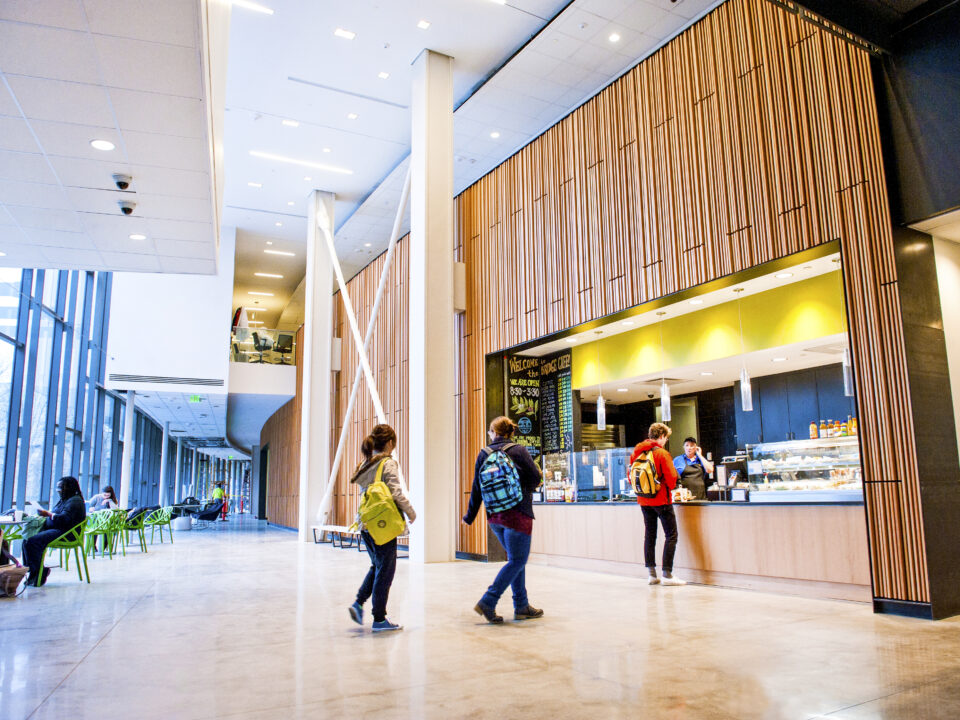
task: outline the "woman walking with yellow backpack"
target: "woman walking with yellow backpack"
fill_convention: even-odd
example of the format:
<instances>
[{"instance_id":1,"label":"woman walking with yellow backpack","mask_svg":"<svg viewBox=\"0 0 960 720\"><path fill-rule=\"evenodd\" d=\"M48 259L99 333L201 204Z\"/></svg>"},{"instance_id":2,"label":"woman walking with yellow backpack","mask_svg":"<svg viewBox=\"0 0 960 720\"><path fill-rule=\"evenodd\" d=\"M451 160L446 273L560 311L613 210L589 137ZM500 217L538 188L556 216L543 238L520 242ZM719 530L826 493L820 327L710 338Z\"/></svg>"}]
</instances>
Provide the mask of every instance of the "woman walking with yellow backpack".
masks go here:
<instances>
[{"instance_id":1,"label":"woman walking with yellow backpack","mask_svg":"<svg viewBox=\"0 0 960 720\"><path fill-rule=\"evenodd\" d=\"M397 437L393 428L385 424L378 424L364 440L361 449L365 459L354 472L351 482L357 484L364 492L357 522L365 546L371 559L371 567L357 593L356 600L349 608L350 617L359 624L363 624L363 605L372 595L373 631L380 632L401 630L402 626L391 622L386 616L386 606L396 567L397 551L397 538L405 529L404 515L411 524L415 520L416 514L400 483L399 466L391 456Z\"/></svg>"}]
</instances>

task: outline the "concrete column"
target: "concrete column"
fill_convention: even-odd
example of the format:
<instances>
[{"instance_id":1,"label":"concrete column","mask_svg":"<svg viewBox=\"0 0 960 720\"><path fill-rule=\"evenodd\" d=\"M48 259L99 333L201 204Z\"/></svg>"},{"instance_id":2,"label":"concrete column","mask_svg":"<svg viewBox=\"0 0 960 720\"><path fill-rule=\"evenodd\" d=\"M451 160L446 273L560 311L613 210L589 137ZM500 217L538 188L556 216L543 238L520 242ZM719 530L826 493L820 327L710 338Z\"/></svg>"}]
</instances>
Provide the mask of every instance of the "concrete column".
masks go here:
<instances>
[{"instance_id":1,"label":"concrete column","mask_svg":"<svg viewBox=\"0 0 960 720\"><path fill-rule=\"evenodd\" d=\"M302 406L300 456L300 487L298 521L299 539L303 542L312 541L310 526L316 522L316 517L329 475L331 427L330 423L332 384L330 346L333 334L332 316L333 310L333 272L324 232L334 233L334 194L314 190L308 201L308 227L303 360L302 371Z\"/></svg>"},{"instance_id":2,"label":"concrete column","mask_svg":"<svg viewBox=\"0 0 960 720\"><path fill-rule=\"evenodd\" d=\"M192 455L192 475L189 495L202 499L202 496L199 492L200 470L200 453L198 449L194 447Z\"/></svg>"},{"instance_id":3,"label":"concrete column","mask_svg":"<svg viewBox=\"0 0 960 720\"><path fill-rule=\"evenodd\" d=\"M262 519L259 514L261 485L259 474L260 466L260 455L261 449L259 445L253 445L251 449L250 478L250 513L253 518Z\"/></svg>"},{"instance_id":4,"label":"concrete column","mask_svg":"<svg viewBox=\"0 0 960 720\"><path fill-rule=\"evenodd\" d=\"M174 488L173 503L180 503L182 496L182 481L183 455L182 438L178 437L176 443L175 467L174 472Z\"/></svg>"},{"instance_id":5,"label":"concrete column","mask_svg":"<svg viewBox=\"0 0 960 720\"><path fill-rule=\"evenodd\" d=\"M129 509L130 490L133 480L133 468L135 433L135 391L129 389L126 394L124 432L124 442L121 463L120 493L118 498L121 509Z\"/></svg>"},{"instance_id":6,"label":"concrete column","mask_svg":"<svg viewBox=\"0 0 960 720\"><path fill-rule=\"evenodd\" d=\"M169 491L167 481L167 473L169 462L169 421L165 421L163 427L160 466L160 475L158 504L163 507L168 503Z\"/></svg>"},{"instance_id":7,"label":"concrete column","mask_svg":"<svg viewBox=\"0 0 960 720\"><path fill-rule=\"evenodd\" d=\"M414 63L412 94L410 292L409 377L409 456L406 475L410 479L411 499L419 517L411 530L411 559L416 562L445 562L455 560L456 502L455 430L456 424L454 347L453 164L453 121L452 58L426 49Z\"/></svg>"}]
</instances>

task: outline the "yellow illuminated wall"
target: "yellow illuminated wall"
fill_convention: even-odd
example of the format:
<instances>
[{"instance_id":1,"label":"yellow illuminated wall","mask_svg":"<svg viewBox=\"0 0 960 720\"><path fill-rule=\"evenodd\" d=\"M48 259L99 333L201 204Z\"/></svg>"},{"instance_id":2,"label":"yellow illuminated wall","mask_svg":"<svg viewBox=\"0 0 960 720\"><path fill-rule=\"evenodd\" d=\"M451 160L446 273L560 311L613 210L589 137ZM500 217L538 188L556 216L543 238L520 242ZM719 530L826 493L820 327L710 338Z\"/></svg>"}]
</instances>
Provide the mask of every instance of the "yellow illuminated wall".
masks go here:
<instances>
[{"instance_id":1,"label":"yellow illuminated wall","mask_svg":"<svg viewBox=\"0 0 960 720\"><path fill-rule=\"evenodd\" d=\"M574 388L661 372L674 368L805 341L846 331L841 272L837 271L742 298L743 347L741 343L737 301L729 302L631 331L574 347L572 351L572 379Z\"/></svg>"}]
</instances>

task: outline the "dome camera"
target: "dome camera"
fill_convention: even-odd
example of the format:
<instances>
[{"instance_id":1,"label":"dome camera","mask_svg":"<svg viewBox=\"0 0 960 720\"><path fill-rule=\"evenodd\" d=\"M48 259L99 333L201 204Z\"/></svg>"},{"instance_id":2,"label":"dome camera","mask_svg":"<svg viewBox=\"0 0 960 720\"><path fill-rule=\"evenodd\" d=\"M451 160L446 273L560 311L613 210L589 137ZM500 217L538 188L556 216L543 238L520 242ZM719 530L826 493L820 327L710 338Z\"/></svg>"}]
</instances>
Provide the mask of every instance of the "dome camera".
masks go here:
<instances>
[{"instance_id":1,"label":"dome camera","mask_svg":"<svg viewBox=\"0 0 960 720\"><path fill-rule=\"evenodd\" d=\"M113 174L112 177L114 182L116 186L119 190L127 190L132 182L132 177L128 175L122 174Z\"/></svg>"},{"instance_id":2,"label":"dome camera","mask_svg":"<svg viewBox=\"0 0 960 720\"><path fill-rule=\"evenodd\" d=\"M128 216L132 214L136 206L136 202L126 201L120 201L118 204L123 215Z\"/></svg>"},{"instance_id":3,"label":"dome camera","mask_svg":"<svg viewBox=\"0 0 960 720\"><path fill-rule=\"evenodd\" d=\"M648 399L652 399L654 398L654 394L652 393L648 393L647 395Z\"/></svg>"}]
</instances>

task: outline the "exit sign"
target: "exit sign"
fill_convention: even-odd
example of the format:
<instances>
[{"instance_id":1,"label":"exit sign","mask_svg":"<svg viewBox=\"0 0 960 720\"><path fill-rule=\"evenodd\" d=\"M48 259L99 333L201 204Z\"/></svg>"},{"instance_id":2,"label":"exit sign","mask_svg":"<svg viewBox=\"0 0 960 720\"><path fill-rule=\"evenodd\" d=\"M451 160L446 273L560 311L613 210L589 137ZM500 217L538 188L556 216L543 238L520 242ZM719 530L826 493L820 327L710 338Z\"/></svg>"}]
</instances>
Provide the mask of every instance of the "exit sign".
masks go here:
<instances>
[{"instance_id":1,"label":"exit sign","mask_svg":"<svg viewBox=\"0 0 960 720\"><path fill-rule=\"evenodd\" d=\"M194 403L199 403L203 400L202 399L200 395L190 395L189 400L189 402Z\"/></svg>"}]
</instances>

